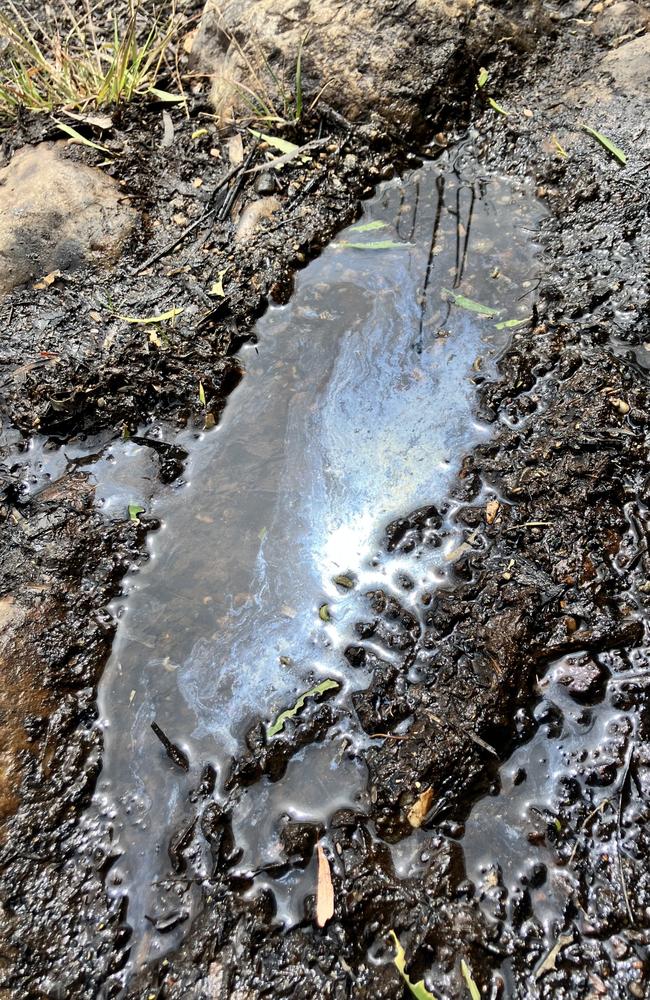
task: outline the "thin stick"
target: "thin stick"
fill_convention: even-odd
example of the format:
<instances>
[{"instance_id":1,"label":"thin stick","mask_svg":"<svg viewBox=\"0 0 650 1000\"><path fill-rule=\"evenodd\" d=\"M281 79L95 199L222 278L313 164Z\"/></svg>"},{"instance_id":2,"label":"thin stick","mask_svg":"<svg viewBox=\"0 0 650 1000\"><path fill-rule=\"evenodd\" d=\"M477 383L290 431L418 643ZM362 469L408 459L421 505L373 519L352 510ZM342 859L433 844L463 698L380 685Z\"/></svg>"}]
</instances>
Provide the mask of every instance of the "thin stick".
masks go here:
<instances>
[{"instance_id":1,"label":"thin stick","mask_svg":"<svg viewBox=\"0 0 650 1000\"><path fill-rule=\"evenodd\" d=\"M623 805L623 799L625 788L629 774L635 744L631 743L627 758L619 793L619 798L617 815L616 834L618 862L622 891L630 925L634 927L634 918L630 904L622 859L621 844L621 829Z\"/></svg>"},{"instance_id":2,"label":"thin stick","mask_svg":"<svg viewBox=\"0 0 650 1000\"><path fill-rule=\"evenodd\" d=\"M257 140L243 163L239 165L241 168L240 176L224 200L217 214L217 221L224 221L232 208L245 180L245 176L252 161L256 153L259 142Z\"/></svg>"},{"instance_id":3,"label":"thin stick","mask_svg":"<svg viewBox=\"0 0 650 1000\"><path fill-rule=\"evenodd\" d=\"M131 276L135 276L165 256L177 247L185 238L202 224L217 211L217 207L213 206L207 210L197 219L185 228L176 238L146 260L136 268L131 271ZM212 199L242 168L244 164L238 164L229 171L217 184L212 193Z\"/></svg>"},{"instance_id":4,"label":"thin stick","mask_svg":"<svg viewBox=\"0 0 650 1000\"><path fill-rule=\"evenodd\" d=\"M611 805L609 799L604 799L599 805L588 814L579 828L576 835L576 841L567 865L571 865L575 857L579 844L579 839L580 835L585 829L591 820L608 805Z\"/></svg>"}]
</instances>

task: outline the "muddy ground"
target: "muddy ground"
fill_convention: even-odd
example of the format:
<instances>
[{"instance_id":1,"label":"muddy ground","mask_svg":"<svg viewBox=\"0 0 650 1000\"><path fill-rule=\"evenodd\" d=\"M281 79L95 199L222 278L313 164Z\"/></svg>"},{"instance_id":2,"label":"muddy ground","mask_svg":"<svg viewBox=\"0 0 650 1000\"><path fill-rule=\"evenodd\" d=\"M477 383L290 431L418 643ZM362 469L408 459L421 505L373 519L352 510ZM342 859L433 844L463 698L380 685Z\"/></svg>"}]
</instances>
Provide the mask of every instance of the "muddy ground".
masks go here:
<instances>
[{"instance_id":1,"label":"muddy ground","mask_svg":"<svg viewBox=\"0 0 650 1000\"><path fill-rule=\"evenodd\" d=\"M644 681L622 685L619 706L636 724L607 761L586 761L586 781L611 786L624 853L608 864L586 844L571 854L589 809L570 787L560 814L535 831L574 867L575 885L562 930L570 933L576 913L586 915L583 928L559 953L554 967L534 976L548 949L523 904L488 918L465 874L457 830L473 800L493 783L497 766L485 743L503 758L535 729L536 685L550 659L574 650L625 674L633 651L643 650L650 567L647 548L648 296L648 136L639 81L648 78L648 37L640 5L583 3L498 5L524 24L527 46L503 40L458 55L446 82L422 99L421 115L409 133L380 116L352 125L323 99L286 137L300 143L318 140L308 164L289 162L280 174L236 172L226 186L214 192L232 166L227 147L234 128L216 124L205 81L189 99L189 116L153 103L120 109L101 143L119 153L106 168L143 215L115 269L67 273L39 291L18 288L2 301L3 417L24 439L35 430L62 444L99 429L153 439L163 482L182 474L182 456L169 450L160 420L203 423L217 417L240 375L235 354L268 300L286 301L293 273L359 213L359 202L375 183L471 129L488 169L534 178L551 214L543 227L538 307L532 323L515 334L495 383L482 386L481 414L494 423L494 438L466 459L456 490L468 539L452 589L437 593L418 621L376 595L372 627L390 629L405 657L402 671L378 662L371 687L354 704L364 730L387 733L410 715L410 740L389 739L368 753L373 815L339 814L328 830L287 830L287 864L305 864L319 834L330 847L337 912L324 931L315 929L312 913L288 935L272 927L272 899L245 900L232 870L236 856L227 813L205 796L193 796L179 871L192 880L195 843L207 838L215 859L204 910L178 952L124 988L118 973L128 958L129 936L123 913L108 906L102 883L112 863L98 832L79 825L102 763L94 695L116 625L105 610L128 566L141 557L149 520L105 522L83 471L75 470L33 496L15 469L16 439L8 446L3 475L2 592L3 650L0 895L0 987L6 997L402 997L405 987L390 957L389 929L394 928L406 950L413 981L435 966L438 995L463 996L458 957L464 955L486 996L647 997L650 885L644 861L648 850L648 705ZM326 734L334 709L327 703L314 707L292 734L269 745L255 729L232 770L232 795L263 773L278 775L299 747ZM400 881L376 833L393 842L409 833L407 814L419 787L436 792L426 824L440 833L440 848L420 878ZM57 135L50 116L25 115L3 135L3 154ZM237 240L237 206L273 194L282 208L244 240ZM183 308L161 347L115 313L144 316ZM408 545L437 514L427 510L388 530L387 545ZM405 684L409 660L419 649L436 650L426 683ZM625 168L578 125L585 119L629 153ZM179 245L148 267L141 266L205 211L215 212ZM484 481L501 495L498 516L489 519L477 496ZM242 129L246 167L259 164L265 151ZM69 146L66 156L97 165L107 154ZM163 147L163 109L172 116L174 144ZM491 71L488 88L478 93L474 82L481 64ZM513 984L500 986L499 966L510 955ZM209 291L225 267L223 298ZM487 103L490 96L511 113L505 116Z\"/></svg>"}]
</instances>

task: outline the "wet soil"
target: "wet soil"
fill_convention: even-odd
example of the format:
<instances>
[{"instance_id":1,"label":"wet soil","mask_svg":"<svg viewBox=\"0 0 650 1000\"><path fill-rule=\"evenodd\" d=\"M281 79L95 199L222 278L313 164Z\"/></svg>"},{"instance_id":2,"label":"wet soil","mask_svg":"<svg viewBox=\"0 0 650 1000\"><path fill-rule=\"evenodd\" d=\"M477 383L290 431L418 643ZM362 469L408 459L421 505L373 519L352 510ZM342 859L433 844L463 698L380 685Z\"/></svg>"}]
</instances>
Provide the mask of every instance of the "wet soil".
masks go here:
<instances>
[{"instance_id":1,"label":"wet soil","mask_svg":"<svg viewBox=\"0 0 650 1000\"><path fill-rule=\"evenodd\" d=\"M130 932L119 897L104 894L114 860L100 824L79 820L92 795L102 756L94 689L116 626L105 610L125 570L137 560L150 520L109 522L94 504L88 478L76 469L30 495L9 434L3 515L3 616L14 628L4 664L2 725L13 753L3 763L5 821L2 848L2 987L8 997L132 997L403 996L388 933L393 927L405 949L413 981L424 975L435 996L462 996L461 956L487 996L645 996L650 899L647 871L647 653L644 646L648 577L646 490L647 465L647 142L633 93L619 92L602 60L613 40L591 26L603 13L582 2L545 10L547 33L525 60L496 57L490 68L494 97L518 110L506 118L473 95L473 77L449 102L449 135L471 114L471 138L488 168L534 178L552 213L543 228L540 284L534 322L514 333L511 347L482 391L480 417L493 424L494 436L467 456L453 492L463 544L454 585L437 591L416 629L404 608L378 598L375 620L400 636L401 663L375 663L369 688L355 695L354 707L365 732L389 734L366 752L370 815L342 808L323 829L289 822L284 835L287 870L307 867L318 838L329 855L335 890L335 916L322 931L314 926L312 908L289 933L277 922L272 892L249 897L228 809L214 802L209 771L188 798L186 822L172 839L179 902L157 929L173 931L190 883L203 895L203 908L180 948L124 986L119 971L129 960ZM119 278L79 273L39 292L17 291L4 304L5 418L25 434L36 430L63 444L104 427L140 438L167 481L180 474L181 457L152 418L163 415L205 425L206 412L217 418L240 373L234 354L269 296L284 302L291 289L291 271L358 214L358 200L394 161L400 170L422 146L400 151L379 125L352 128L322 110L296 139L324 138L323 158L288 168L283 195L298 214L279 230L271 222L250 245L237 244L231 219L223 219L138 275L129 275L174 232L172 212L199 217L228 157L218 136L190 138L204 122L199 94L189 122L175 116L176 146L160 150L161 108L124 110L109 140L124 150L112 167L146 214ZM233 791L282 774L306 745L323 737L334 721L329 701L312 706L298 729L272 742L253 727L246 752L236 754L229 781ZM481 850L481 794L517 835L524 871L514 871L495 831L489 857ZM624 169L575 127L576 116L593 109L593 86L612 99L598 104L598 127L634 151ZM113 313L148 315L183 307L162 348ZM392 526L386 545L416 545L435 513L428 507ZM31 118L3 137L6 150L48 136L51 123ZM414 833L407 816L415 797L426 787L435 791L423 828ZM225 267L227 296L210 299L211 284ZM525 787L529 772L537 783L520 808L511 790ZM415 684L407 676L415 653L423 675ZM553 133L568 147L568 160L549 142ZM212 869L195 881L207 847ZM500 507L486 511L486 486ZM70 153L96 163L95 152ZM644 37L635 21L632 44Z\"/></svg>"}]
</instances>

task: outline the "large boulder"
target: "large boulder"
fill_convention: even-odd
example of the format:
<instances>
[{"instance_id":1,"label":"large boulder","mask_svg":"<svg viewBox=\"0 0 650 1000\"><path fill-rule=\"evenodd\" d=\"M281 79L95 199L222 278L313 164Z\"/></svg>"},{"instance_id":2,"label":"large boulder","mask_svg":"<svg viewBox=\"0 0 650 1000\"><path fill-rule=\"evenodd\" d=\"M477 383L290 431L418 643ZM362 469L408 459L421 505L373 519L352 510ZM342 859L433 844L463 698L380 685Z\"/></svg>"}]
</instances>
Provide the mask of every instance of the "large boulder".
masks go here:
<instances>
[{"instance_id":1,"label":"large boulder","mask_svg":"<svg viewBox=\"0 0 650 1000\"><path fill-rule=\"evenodd\" d=\"M303 83L311 96L323 89L322 99L351 120L366 119L373 110L394 126L412 128L427 114L431 97L462 87L469 78L473 82L483 54L492 46L528 44L534 18L526 19L527 4L522 4L522 23L515 25L490 4L467 0L322 0L208 0L193 45L193 58L198 69L214 76L214 102L221 113L236 102L272 106L283 114L283 101L277 99L278 80L287 97L293 96L297 58L300 51Z\"/></svg>"},{"instance_id":2,"label":"large boulder","mask_svg":"<svg viewBox=\"0 0 650 1000\"><path fill-rule=\"evenodd\" d=\"M116 181L101 170L64 158L61 154L66 142L51 142L21 148L0 172L0 296L17 286L57 271L69 272L84 262L107 266L116 260L138 217L136 211L128 205Z\"/></svg>"}]
</instances>

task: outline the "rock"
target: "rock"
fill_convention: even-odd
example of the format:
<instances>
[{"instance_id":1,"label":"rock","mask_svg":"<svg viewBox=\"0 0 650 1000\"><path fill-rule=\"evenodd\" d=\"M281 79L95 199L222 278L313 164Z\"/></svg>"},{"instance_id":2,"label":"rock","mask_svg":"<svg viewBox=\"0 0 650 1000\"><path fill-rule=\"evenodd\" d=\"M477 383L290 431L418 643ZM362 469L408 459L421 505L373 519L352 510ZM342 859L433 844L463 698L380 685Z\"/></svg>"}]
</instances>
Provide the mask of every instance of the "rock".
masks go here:
<instances>
[{"instance_id":1,"label":"rock","mask_svg":"<svg viewBox=\"0 0 650 1000\"><path fill-rule=\"evenodd\" d=\"M64 273L75 269L85 262L105 266L115 262L138 217L137 212L127 204L116 182L101 170L64 158L61 154L66 142L49 142L21 148L0 172L0 294L5 294L15 287L30 281L38 280L57 271Z\"/></svg>"},{"instance_id":2,"label":"rock","mask_svg":"<svg viewBox=\"0 0 650 1000\"><path fill-rule=\"evenodd\" d=\"M265 171L259 174L254 184L254 189L256 193L263 196L267 196L272 194L275 192L277 185L276 176L270 171Z\"/></svg>"},{"instance_id":3,"label":"rock","mask_svg":"<svg viewBox=\"0 0 650 1000\"><path fill-rule=\"evenodd\" d=\"M217 110L223 114L240 100L237 89L239 83L259 97L261 104L273 103L274 77L291 81L298 53L302 49L302 89L311 96L323 89L322 100L351 120L367 119L374 110L394 126L415 126L425 118L437 90L458 98L463 78L472 85L482 55L498 37L521 49L532 37L534 18L522 17L522 24L515 24L491 5L474 0L358 0L354 3L332 0L264 0L208 0L192 48L192 58L198 70L215 76L213 99Z\"/></svg>"},{"instance_id":4,"label":"rock","mask_svg":"<svg viewBox=\"0 0 650 1000\"><path fill-rule=\"evenodd\" d=\"M608 53L601 63L601 67L612 75L616 88L626 94L633 95L645 99L650 85L650 35L646 34L624 44Z\"/></svg>"},{"instance_id":5,"label":"rock","mask_svg":"<svg viewBox=\"0 0 650 1000\"><path fill-rule=\"evenodd\" d=\"M603 670L594 660L586 656L568 656L554 671L553 679L567 688L568 692L578 701L590 701L601 694L604 680Z\"/></svg>"},{"instance_id":6,"label":"rock","mask_svg":"<svg viewBox=\"0 0 650 1000\"><path fill-rule=\"evenodd\" d=\"M650 23L650 13L634 0L618 0L610 6L604 8L592 25L592 32L598 39L611 45L620 43L620 39L628 39L637 33L647 28Z\"/></svg>"},{"instance_id":7,"label":"rock","mask_svg":"<svg viewBox=\"0 0 650 1000\"><path fill-rule=\"evenodd\" d=\"M274 197L266 197L254 201L245 206L238 220L235 237L237 242L245 242L252 237L262 221L271 218L281 207L280 202Z\"/></svg>"}]
</instances>

